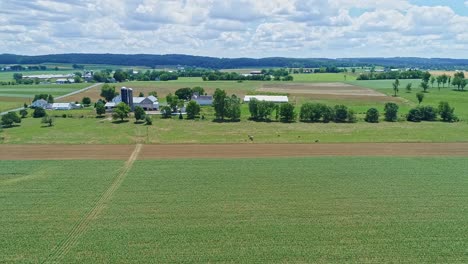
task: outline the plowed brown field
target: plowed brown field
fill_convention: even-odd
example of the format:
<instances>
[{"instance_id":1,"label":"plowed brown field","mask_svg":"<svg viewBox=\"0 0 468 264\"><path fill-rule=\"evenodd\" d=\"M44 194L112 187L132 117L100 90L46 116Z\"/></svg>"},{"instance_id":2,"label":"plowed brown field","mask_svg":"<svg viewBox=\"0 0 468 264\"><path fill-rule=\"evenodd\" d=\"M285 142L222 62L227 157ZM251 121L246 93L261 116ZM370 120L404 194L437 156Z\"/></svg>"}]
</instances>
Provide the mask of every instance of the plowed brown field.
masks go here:
<instances>
[{"instance_id":1,"label":"plowed brown field","mask_svg":"<svg viewBox=\"0 0 468 264\"><path fill-rule=\"evenodd\" d=\"M185 144L159 145L143 145L138 159L165 159L188 158L244 158L267 157L290 157L323 156L468 156L468 143L338 143L334 144L215 144L211 145ZM53 160L78 159L127 160L135 147L131 145L0 145L0 160Z\"/></svg>"}]
</instances>

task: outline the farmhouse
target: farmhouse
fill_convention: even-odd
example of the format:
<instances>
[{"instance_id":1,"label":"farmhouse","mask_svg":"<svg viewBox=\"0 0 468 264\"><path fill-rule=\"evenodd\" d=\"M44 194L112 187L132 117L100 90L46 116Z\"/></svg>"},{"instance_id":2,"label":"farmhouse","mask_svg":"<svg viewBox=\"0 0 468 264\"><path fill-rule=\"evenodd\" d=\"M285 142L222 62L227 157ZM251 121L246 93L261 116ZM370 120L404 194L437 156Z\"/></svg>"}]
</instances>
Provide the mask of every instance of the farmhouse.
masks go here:
<instances>
[{"instance_id":1,"label":"farmhouse","mask_svg":"<svg viewBox=\"0 0 468 264\"><path fill-rule=\"evenodd\" d=\"M43 99L39 99L35 101L31 104L32 109L33 108L41 108L45 109L49 107L49 103L45 100Z\"/></svg>"},{"instance_id":2,"label":"farmhouse","mask_svg":"<svg viewBox=\"0 0 468 264\"><path fill-rule=\"evenodd\" d=\"M277 103L287 103L288 101L288 97L286 96L277 96L259 95L246 95L244 98L244 102L248 102L252 99L256 99L260 101L263 101Z\"/></svg>"},{"instance_id":3,"label":"farmhouse","mask_svg":"<svg viewBox=\"0 0 468 264\"><path fill-rule=\"evenodd\" d=\"M192 100L198 103L199 105L204 106L208 105L212 105L213 101L213 96L207 95L199 95L198 93L194 93L191 99Z\"/></svg>"}]
</instances>

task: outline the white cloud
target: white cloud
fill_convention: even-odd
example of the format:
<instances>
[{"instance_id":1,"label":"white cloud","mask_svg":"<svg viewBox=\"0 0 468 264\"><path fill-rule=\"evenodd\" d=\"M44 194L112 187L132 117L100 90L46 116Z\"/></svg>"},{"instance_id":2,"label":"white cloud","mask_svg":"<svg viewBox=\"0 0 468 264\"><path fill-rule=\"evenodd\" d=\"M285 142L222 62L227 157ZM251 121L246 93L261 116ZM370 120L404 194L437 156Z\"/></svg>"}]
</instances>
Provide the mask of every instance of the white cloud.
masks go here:
<instances>
[{"instance_id":1,"label":"white cloud","mask_svg":"<svg viewBox=\"0 0 468 264\"><path fill-rule=\"evenodd\" d=\"M4 53L35 54L69 52L144 53L184 53L225 57L251 56L255 57L274 56L318 57L383 56L422 56L441 57L468 56L468 51L464 47L467 43L466 27L468 23L468 17L456 13L449 5L432 7L413 5L407 0L307 0L271 0L267 1L235 0L218 1L214 0L85 0L81 1L65 0L60 1L48 0L10 0L0 2L0 44ZM350 16L352 10L357 8L364 11Z\"/></svg>"}]
</instances>

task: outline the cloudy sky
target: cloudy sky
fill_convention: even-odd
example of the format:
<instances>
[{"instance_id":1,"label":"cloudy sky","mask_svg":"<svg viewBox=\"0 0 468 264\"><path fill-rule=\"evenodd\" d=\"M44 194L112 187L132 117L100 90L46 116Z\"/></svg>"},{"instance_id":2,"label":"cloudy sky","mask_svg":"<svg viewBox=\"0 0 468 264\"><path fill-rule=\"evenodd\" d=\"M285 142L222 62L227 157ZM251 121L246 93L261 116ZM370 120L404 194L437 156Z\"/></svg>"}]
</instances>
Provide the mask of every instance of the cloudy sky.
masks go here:
<instances>
[{"instance_id":1,"label":"cloudy sky","mask_svg":"<svg viewBox=\"0 0 468 264\"><path fill-rule=\"evenodd\" d=\"M25 54L29 55L78 52L83 53L170 54L177 53L223 57L265 57L274 56L297 57L325 57L332 58L343 57L406 56L468 58L468 1L462 0L229 0L143 0L134 1L113 0L0 0L0 53Z\"/></svg>"}]
</instances>

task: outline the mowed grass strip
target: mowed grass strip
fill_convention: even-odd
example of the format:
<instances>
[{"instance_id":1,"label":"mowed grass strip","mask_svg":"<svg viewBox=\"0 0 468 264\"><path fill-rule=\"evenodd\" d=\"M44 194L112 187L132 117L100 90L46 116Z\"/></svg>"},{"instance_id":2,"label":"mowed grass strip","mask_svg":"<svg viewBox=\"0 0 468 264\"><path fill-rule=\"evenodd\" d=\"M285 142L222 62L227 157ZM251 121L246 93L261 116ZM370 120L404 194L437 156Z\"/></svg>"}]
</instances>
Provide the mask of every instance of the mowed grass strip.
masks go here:
<instances>
[{"instance_id":1,"label":"mowed grass strip","mask_svg":"<svg viewBox=\"0 0 468 264\"><path fill-rule=\"evenodd\" d=\"M406 158L337 157L333 158L310 158L137 161L122 185L117 191L108 208L63 260L67 263L199 263L219 262L242 263L270 263L299 262L312 263L379 263L394 262L417 263L464 263L468 261L466 250L468 243L468 202L466 173L468 164L464 158Z\"/></svg>"},{"instance_id":2,"label":"mowed grass strip","mask_svg":"<svg viewBox=\"0 0 468 264\"><path fill-rule=\"evenodd\" d=\"M40 263L45 260L55 246L65 240L71 230L91 209L102 194L109 186L123 164L123 161L81 161L77 160L63 161L0 161L0 255L0 263Z\"/></svg>"}]
</instances>

